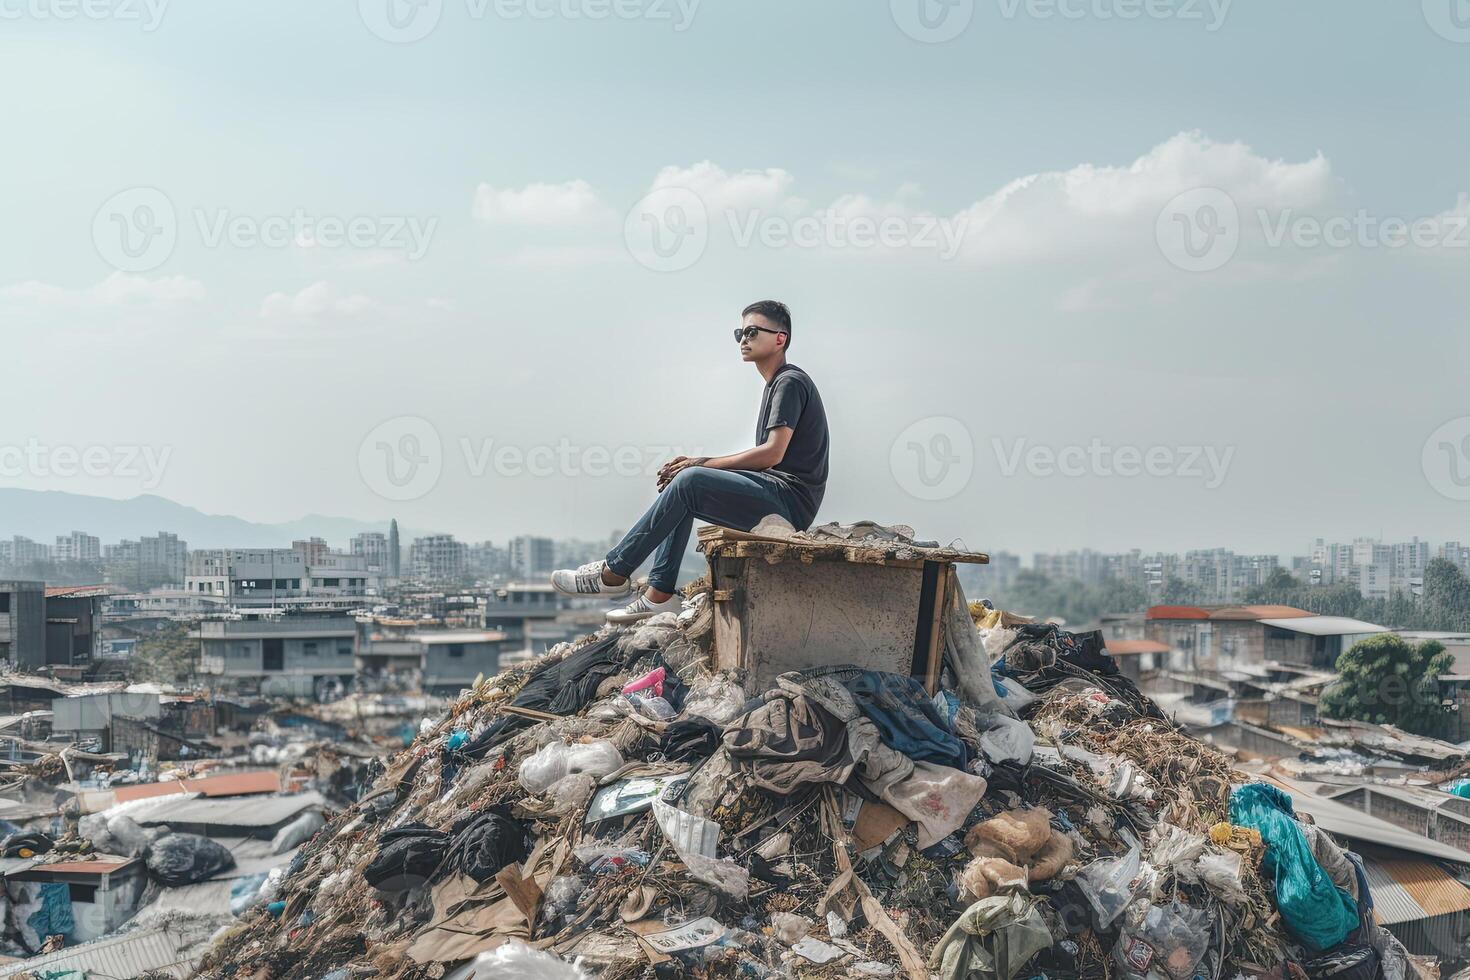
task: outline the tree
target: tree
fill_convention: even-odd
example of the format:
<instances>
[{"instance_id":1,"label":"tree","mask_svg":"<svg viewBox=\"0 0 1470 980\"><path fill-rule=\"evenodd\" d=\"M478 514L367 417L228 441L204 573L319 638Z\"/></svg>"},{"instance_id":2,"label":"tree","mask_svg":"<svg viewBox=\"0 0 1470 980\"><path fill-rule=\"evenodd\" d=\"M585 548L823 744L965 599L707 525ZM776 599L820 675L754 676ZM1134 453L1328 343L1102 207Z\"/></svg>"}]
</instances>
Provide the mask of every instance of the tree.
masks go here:
<instances>
[{"instance_id":1,"label":"tree","mask_svg":"<svg viewBox=\"0 0 1470 980\"><path fill-rule=\"evenodd\" d=\"M1165 605L1201 605L1207 600L1203 590L1198 584L1190 583L1178 578L1170 577L1165 582L1161 591L1161 603Z\"/></svg>"},{"instance_id":2,"label":"tree","mask_svg":"<svg viewBox=\"0 0 1470 980\"><path fill-rule=\"evenodd\" d=\"M1470 629L1470 582L1458 566L1442 557L1430 561L1425 568L1421 609L1425 621L1434 624L1423 627L1428 629L1457 630Z\"/></svg>"},{"instance_id":3,"label":"tree","mask_svg":"<svg viewBox=\"0 0 1470 980\"><path fill-rule=\"evenodd\" d=\"M1323 693L1320 703L1321 712L1328 718L1394 725L1412 733L1435 737L1443 733L1446 718L1440 701L1438 676L1453 669L1453 657L1436 641L1426 641L1414 646L1396 634L1386 633L1358 642L1338 658L1336 666L1340 679Z\"/></svg>"}]
</instances>

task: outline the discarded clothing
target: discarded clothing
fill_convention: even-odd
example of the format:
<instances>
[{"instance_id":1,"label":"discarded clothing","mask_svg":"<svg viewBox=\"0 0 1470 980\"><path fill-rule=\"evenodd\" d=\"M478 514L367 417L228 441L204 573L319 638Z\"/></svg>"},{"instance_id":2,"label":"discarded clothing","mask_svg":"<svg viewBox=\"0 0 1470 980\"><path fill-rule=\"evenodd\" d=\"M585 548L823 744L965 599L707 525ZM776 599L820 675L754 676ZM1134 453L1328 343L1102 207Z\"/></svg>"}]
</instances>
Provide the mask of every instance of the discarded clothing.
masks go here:
<instances>
[{"instance_id":1,"label":"discarded clothing","mask_svg":"<svg viewBox=\"0 0 1470 980\"><path fill-rule=\"evenodd\" d=\"M772 793L787 794L804 785L823 782L845 783L857 762L848 748L847 725L806 695L778 689L770 692L765 703L732 722L725 731L723 743L738 771L747 775L753 784Z\"/></svg>"},{"instance_id":2,"label":"discarded clothing","mask_svg":"<svg viewBox=\"0 0 1470 980\"><path fill-rule=\"evenodd\" d=\"M1358 907L1350 895L1336 887L1313 855L1305 833L1296 820L1290 797L1275 786L1262 783L1252 783L1235 788L1230 797L1230 816L1232 823L1253 828L1260 832L1267 848L1261 867L1266 874L1274 876L1277 904L1288 927L1312 952L1321 952L1339 944L1358 926Z\"/></svg>"},{"instance_id":3,"label":"discarded clothing","mask_svg":"<svg viewBox=\"0 0 1470 980\"><path fill-rule=\"evenodd\" d=\"M864 671L843 681L865 716L875 724L884 743L915 760L964 769L968 761L968 751L952 730L922 686L916 679L889 672Z\"/></svg>"},{"instance_id":4,"label":"discarded clothing","mask_svg":"<svg viewBox=\"0 0 1470 980\"><path fill-rule=\"evenodd\" d=\"M451 842L451 835L430 829L422 824L414 823L384 832L379 838L379 853L364 869L363 875L369 884L378 889L391 892L404 891L432 881L440 867Z\"/></svg>"},{"instance_id":5,"label":"discarded clothing","mask_svg":"<svg viewBox=\"0 0 1470 980\"><path fill-rule=\"evenodd\" d=\"M671 722L660 738L660 752L668 761L683 762L701 760L711 756L719 747L722 730L720 726L697 716Z\"/></svg>"},{"instance_id":6,"label":"discarded clothing","mask_svg":"<svg viewBox=\"0 0 1470 980\"><path fill-rule=\"evenodd\" d=\"M40 939L57 935L69 937L75 927L75 921L69 887L66 883L56 882L46 882L39 885L40 908L25 921Z\"/></svg>"},{"instance_id":7,"label":"discarded clothing","mask_svg":"<svg viewBox=\"0 0 1470 980\"><path fill-rule=\"evenodd\" d=\"M974 903L966 910L937 943L929 962L930 967L938 971L943 980L971 980L977 976L986 980L1009 980L1018 974L1037 953L1052 946L1053 939L1044 919L1036 909L1033 898L1021 893L989 897Z\"/></svg>"},{"instance_id":8,"label":"discarded clothing","mask_svg":"<svg viewBox=\"0 0 1470 980\"><path fill-rule=\"evenodd\" d=\"M569 715L581 710L593 699L600 684L623 667L625 655L618 651L618 634L611 634L572 653L560 661L544 666L525 685L511 702L512 706L547 712L558 715ZM532 724L531 719L505 714L459 751L468 758L481 758L516 732Z\"/></svg>"},{"instance_id":9,"label":"discarded clothing","mask_svg":"<svg viewBox=\"0 0 1470 980\"><path fill-rule=\"evenodd\" d=\"M1313 856L1335 886L1357 900L1361 898L1356 872L1343 849L1338 846L1325 831L1313 824L1300 824L1301 828L1307 839Z\"/></svg>"},{"instance_id":10,"label":"discarded clothing","mask_svg":"<svg viewBox=\"0 0 1470 980\"><path fill-rule=\"evenodd\" d=\"M504 867L524 861L529 854L524 826L500 811L490 810L469 819L456 833L443 858L443 863L480 883L490 880Z\"/></svg>"}]
</instances>

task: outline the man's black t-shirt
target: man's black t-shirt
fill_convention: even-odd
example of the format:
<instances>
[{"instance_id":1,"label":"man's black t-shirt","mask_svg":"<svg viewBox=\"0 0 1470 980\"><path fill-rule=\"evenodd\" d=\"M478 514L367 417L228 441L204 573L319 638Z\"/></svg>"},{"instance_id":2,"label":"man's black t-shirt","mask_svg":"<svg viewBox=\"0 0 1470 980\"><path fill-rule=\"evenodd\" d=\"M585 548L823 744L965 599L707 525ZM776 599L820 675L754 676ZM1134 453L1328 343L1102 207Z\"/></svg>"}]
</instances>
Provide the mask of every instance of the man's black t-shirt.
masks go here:
<instances>
[{"instance_id":1,"label":"man's black t-shirt","mask_svg":"<svg viewBox=\"0 0 1470 980\"><path fill-rule=\"evenodd\" d=\"M756 429L756 445L763 444L771 427L790 426L793 434L782 461L766 472L791 487L803 505L801 528L811 525L823 498L828 471L829 432L822 400L811 378L802 370L791 364L784 364L765 387Z\"/></svg>"}]
</instances>

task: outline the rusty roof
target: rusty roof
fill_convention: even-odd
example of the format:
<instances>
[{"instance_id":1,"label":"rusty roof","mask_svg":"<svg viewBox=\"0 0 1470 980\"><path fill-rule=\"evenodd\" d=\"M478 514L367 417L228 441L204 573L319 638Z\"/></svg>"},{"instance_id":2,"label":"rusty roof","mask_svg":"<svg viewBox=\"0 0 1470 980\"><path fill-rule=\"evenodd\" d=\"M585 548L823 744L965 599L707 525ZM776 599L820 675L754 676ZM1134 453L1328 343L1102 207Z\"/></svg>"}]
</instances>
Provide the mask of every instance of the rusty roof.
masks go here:
<instances>
[{"instance_id":1,"label":"rusty roof","mask_svg":"<svg viewBox=\"0 0 1470 980\"><path fill-rule=\"evenodd\" d=\"M1238 621L1246 621L1311 617L1316 614L1298 608L1282 605L1158 605L1150 607L1146 613L1146 619Z\"/></svg>"},{"instance_id":2,"label":"rusty roof","mask_svg":"<svg viewBox=\"0 0 1470 980\"><path fill-rule=\"evenodd\" d=\"M105 861L97 860L53 863L33 866L27 870L31 872L41 872L102 875L117 871L136 863L140 859L128 858L115 861Z\"/></svg>"},{"instance_id":3,"label":"rusty roof","mask_svg":"<svg viewBox=\"0 0 1470 980\"><path fill-rule=\"evenodd\" d=\"M117 803L166 795L190 792L199 793L207 797L231 796L276 793L282 789L279 775L273 771L258 771L254 772L234 773L155 783L113 787L114 797Z\"/></svg>"},{"instance_id":4,"label":"rusty roof","mask_svg":"<svg viewBox=\"0 0 1470 980\"><path fill-rule=\"evenodd\" d=\"M1376 850L1363 854L1364 864L1374 902L1375 917L1384 925L1470 911L1470 890L1434 862L1416 857L1392 857Z\"/></svg>"},{"instance_id":5,"label":"rusty roof","mask_svg":"<svg viewBox=\"0 0 1470 980\"><path fill-rule=\"evenodd\" d=\"M1167 644L1153 640L1107 640L1105 644L1107 652L1112 655L1129 655L1149 653L1166 653L1169 649Z\"/></svg>"}]
</instances>

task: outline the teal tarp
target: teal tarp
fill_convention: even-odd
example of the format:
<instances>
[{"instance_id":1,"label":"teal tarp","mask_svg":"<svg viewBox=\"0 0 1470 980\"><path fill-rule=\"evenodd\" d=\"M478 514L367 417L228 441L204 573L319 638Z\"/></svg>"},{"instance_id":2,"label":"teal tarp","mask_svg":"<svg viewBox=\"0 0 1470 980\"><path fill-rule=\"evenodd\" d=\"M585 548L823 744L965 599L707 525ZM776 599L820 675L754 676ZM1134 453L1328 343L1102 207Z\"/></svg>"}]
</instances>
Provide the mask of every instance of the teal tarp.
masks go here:
<instances>
[{"instance_id":1,"label":"teal tarp","mask_svg":"<svg viewBox=\"0 0 1470 980\"><path fill-rule=\"evenodd\" d=\"M1232 823L1257 829L1267 845L1262 870L1274 877L1277 905L1287 926L1300 941L1317 953L1340 944L1359 924L1357 905L1350 895L1335 887L1314 857L1308 842L1296 819L1290 796L1270 784L1251 783L1237 788L1231 794L1230 815Z\"/></svg>"}]
</instances>

